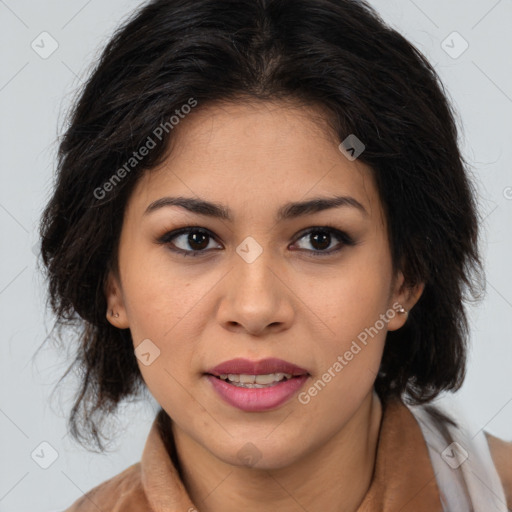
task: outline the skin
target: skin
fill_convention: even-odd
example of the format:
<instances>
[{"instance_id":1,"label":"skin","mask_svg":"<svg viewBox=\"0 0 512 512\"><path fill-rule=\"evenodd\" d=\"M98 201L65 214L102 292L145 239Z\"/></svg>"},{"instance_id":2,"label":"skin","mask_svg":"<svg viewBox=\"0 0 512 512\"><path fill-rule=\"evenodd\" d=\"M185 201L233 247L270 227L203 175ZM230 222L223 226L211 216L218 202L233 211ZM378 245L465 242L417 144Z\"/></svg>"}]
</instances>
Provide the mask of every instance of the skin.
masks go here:
<instances>
[{"instance_id":1,"label":"skin","mask_svg":"<svg viewBox=\"0 0 512 512\"><path fill-rule=\"evenodd\" d=\"M412 289L404 286L402 273L393 274L386 220L370 168L358 160L350 161L338 150L339 141L326 125L320 109L286 103L246 102L208 105L197 109L177 125L172 150L161 166L143 175L126 205L119 247L119 276L111 272L105 291L110 309L120 316L106 315L113 325L131 330L135 348L147 338L158 347L160 354L148 367L137 361L148 389L173 420L173 431L187 490L196 506L205 512L258 511L262 510L335 512L357 510L371 484L381 417L381 405L372 388L381 360L387 330L399 329L406 322L406 314L395 314L355 357L306 405L295 396L277 408L263 412L244 412L222 401L203 373L221 362L237 357L257 360L275 356L307 369L311 375L301 391L307 390L345 353L363 330L371 326L397 302L410 311L423 291L422 285ZM276 223L274 214L284 203L334 195L351 196L362 204L367 214L352 206L343 206ZM149 204L162 197L179 195L204 199L225 205L233 211L234 222L196 214L172 205L144 214ZM167 232L190 225L207 229L214 235L202 241L208 252L190 258L171 252L172 243L184 250L199 252L197 246L189 246L186 233L166 245L154 242ZM323 247L301 231L329 225L349 234L356 245L345 245L334 235ZM235 249L250 235L264 250L251 264L241 258ZM242 461L237 452L250 442L258 462ZM310 253L330 250L341 246L338 252L316 257Z\"/></svg>"}]
</instances>

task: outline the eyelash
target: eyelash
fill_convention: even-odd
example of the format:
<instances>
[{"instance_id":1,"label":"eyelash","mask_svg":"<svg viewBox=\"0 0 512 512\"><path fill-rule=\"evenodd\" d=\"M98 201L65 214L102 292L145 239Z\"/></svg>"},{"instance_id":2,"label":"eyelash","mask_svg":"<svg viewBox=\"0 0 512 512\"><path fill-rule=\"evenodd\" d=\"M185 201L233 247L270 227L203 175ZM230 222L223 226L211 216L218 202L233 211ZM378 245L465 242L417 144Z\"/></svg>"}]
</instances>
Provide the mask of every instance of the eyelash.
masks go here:
<instances>
[{"instance_id":1,"label":"eyelash","mask_svg":"<svg viewBox=\"0 0 512 512\"><path fill-rule=\"evenodd\" d=\"M181 254L185 257L196 257L210 251L206 250L191 250L187 251L175 247L171 242L177 237L184 234L195 233L193 232L204 234L215 240L215 236L208 229L197 226L191 226L167 232L157 240L157 243L168 246L170 250L176 253ZM338 252L345 246L351 246L355 245L355 241L346 233L331 226L319 226L308 229L300 234L294 243L311 234L320 232L335 236L341 242L341 246L336 249L327 251L323 250L314 250L310 251L303 249L298 250L309 252L311 257L326 257Z\"/></svg>"}]
</instances>

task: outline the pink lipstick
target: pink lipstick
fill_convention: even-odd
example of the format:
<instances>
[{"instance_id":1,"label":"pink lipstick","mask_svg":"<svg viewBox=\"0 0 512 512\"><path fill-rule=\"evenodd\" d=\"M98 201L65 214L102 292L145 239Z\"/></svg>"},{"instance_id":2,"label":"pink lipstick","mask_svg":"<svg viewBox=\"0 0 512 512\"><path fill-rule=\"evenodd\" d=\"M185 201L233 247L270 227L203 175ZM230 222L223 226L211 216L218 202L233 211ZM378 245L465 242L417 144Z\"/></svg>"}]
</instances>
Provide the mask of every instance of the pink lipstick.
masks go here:
<instances>
[{"instance_id":1,"label":"pink lipstick","mask_svg":"<svg viewBox=\"0 0 512 512\"><path fill-rule=\"evenodd\" d=\"M239 358L224 362L207 371L206 376L219 396L229 404L247 412L259 412L275 408L286 402L301 388L310 375L307 370L284 360L273 358L269 358L258 361L251 361L247 359Z\"/></svg>"}]
</instances>

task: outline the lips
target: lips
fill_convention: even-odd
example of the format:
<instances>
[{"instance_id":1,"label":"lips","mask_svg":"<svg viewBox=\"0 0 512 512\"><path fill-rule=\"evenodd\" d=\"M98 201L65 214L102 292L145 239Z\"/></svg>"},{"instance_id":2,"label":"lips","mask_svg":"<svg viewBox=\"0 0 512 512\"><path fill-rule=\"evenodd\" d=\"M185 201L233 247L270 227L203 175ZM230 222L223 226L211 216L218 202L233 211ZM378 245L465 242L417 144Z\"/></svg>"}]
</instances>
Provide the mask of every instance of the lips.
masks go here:
<instances>
[{"instance_id":1,"label":"lips","mask_svg":"<svg viewBox=\"0 0 512 512\"><path fill-rule=\"evenodd\" d=\"M228 404L246 412L263 412L277 408L289 401L304 385L311 375L307 370L284 360L273 358L269 358L258 361L251 361L247 359L239 358L224 362L210 369L205 375L216 394ZM261 376L266 375L270 381L263 385L247 383L248 379L254 382L249 376Z\"/></svg>"},{"instance_id":2,"label":"lips","mask_svg":"<svg viewBox=\"0 0 512 512\"><path fill-rule=\"evenodd\" d=\"M222 363L209 370L205 373L219 377L217 376L229 374L263 375L277 373L282 373L291 374L292 376L309 375L307 370L289 362L275 358L269 358L258 361L253 361L241 358L236 358Z\"/></svg>"}]
</instances>

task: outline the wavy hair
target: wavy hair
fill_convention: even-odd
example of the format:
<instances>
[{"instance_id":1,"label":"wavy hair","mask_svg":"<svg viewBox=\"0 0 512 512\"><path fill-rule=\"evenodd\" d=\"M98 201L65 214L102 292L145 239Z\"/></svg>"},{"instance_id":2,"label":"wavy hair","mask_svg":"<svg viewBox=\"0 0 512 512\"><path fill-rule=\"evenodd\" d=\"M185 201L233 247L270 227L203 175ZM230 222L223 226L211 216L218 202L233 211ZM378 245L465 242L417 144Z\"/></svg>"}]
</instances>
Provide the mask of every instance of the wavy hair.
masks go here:
<instances>
[{"instance_id":1,"label":"wavy hair","mask_svg":"<svg viewBox=\"0 0 512 512\"><path fill-rule=\"evenodd\" d=\"M483 273L478 247L478 216L475 190L469 178L470 170L459 151L455 113L437 73L422 54L400 34L384 22L370 5L361 0L154 0L142 6L114 32L68 114L67 125L58 149L56 184L40 222L41 251L47 277L50 305L59 326L75 326L76 356L71 366L80 370L80 385L68 421L73 438L102 447L100 423L122 400L135 395L143 386L129 331L115 328L105 318L107 304L103 288L109 268L117 272L117 249L125 205L138 179L166 158L174 132L164 130L155 147L102 198L97 192L133 155L153 132L193 97L201 107L216 101L289 100L321 107L340 141L354 133L367 147L359 159L371 167L387 217L393 266L403 272L407 286L425 282L425 289L403 328L388 333L375 388L383 402L393 396L417 404L431 401L442 391L459 389L465 374L468 327L464 301L477 297Z\"/></svg>"}]
</instances>

